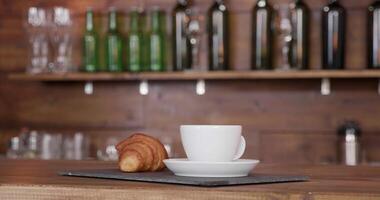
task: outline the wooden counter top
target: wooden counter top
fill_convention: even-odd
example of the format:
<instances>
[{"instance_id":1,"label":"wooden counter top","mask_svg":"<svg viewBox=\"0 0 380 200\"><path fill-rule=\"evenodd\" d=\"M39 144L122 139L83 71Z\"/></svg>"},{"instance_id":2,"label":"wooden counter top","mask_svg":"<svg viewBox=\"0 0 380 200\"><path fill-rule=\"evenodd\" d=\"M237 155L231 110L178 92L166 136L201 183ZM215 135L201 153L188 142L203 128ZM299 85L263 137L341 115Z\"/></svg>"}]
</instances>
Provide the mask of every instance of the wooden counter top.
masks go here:
<instances>
[{"instance_id":1,"label":"wooden counter top","mask_svg":"<svg viewBox=\"0 0 380 200\"><path fill-rule=\"evenodd\" d=\"M354 167L332 166L314 166L306 165L302 166L278 165L270 165L260 164L254 173L262 174L307 175L311 177L311 181L307 182L272 184L225 187L211 188L204 188L184 186L146 183L83 178L63 177L57 175L58 171L73 169L98 169L113 168L117 165L113 163L90 161L48 161L16 160L0 160L0 200L22 199L33 200L52 200L57 199L61 200L68 199L72 200L93 199L118 199L122 200L133 199L139 200L144 199L233 199L299 199L307 200L312 199L331 199L335 200L344 199L380 199L380 168L366 166Z\"/></svg>"}]
</instances>

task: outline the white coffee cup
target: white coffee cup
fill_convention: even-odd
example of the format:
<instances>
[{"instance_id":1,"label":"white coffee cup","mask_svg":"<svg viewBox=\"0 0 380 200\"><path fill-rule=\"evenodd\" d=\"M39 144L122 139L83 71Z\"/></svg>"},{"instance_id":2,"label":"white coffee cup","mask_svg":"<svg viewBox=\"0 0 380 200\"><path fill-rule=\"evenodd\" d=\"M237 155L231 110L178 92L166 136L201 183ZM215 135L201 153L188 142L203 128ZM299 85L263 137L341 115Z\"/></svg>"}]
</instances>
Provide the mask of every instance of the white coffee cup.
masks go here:
<instances>
[{"instance_id":1,"label":"white coffee cup","mask_svg":"<svg viewBox=\"0 0 380 200\"><path fill-rule=\"evenodd\" d=\"M180 128L181 140L187 156L189 160L194 161L224 162L228 162L239 159L244 153L246 145L245 139L242 135L242 127L238 125L182 125Z\"/></svg>"}]
</instances>

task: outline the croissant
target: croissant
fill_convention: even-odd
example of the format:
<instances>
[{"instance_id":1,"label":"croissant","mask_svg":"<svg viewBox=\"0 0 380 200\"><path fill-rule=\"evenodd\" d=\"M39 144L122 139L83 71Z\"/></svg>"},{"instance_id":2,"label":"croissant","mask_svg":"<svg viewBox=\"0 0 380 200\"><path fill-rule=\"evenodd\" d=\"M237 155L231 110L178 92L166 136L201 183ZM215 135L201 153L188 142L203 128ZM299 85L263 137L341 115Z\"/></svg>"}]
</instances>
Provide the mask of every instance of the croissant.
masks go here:
<instances>
[{"instance_id":1,"label":"croissant","mask_svg":"<svg viewBox=\"0 0 380 200\"><path fill-rule=\"evenodd\" d=\"M156 171L164 170L165 166L163 160L168 158L168 155L162 143L158 140L150 136L140 133L136 133L124 140L117 144L116 148L118 152L119 156L119 167L121 171L128 172L135 172Z\"/></svg>"}]
</instances>

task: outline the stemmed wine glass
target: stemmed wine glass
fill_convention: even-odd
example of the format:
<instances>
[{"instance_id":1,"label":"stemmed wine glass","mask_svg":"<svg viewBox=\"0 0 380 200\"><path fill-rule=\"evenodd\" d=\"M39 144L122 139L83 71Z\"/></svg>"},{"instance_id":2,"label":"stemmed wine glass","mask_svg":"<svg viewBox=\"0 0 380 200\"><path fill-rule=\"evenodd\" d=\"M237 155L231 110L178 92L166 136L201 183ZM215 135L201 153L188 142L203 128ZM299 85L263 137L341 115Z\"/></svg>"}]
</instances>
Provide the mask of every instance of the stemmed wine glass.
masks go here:
<instances>
[{"instance_id":1,"label":"stemmed wine glass","mask_svg":"<svg viewBox=\"0 0 380 200\"><path fill-rule=\"evenodd\" d=\"M48 19L46 10L42 8L34 7L29 7L27 15L27 19L25 27L28 34L30 45L30 62L27 68L27 72L33 74L41 73L46 72L49 60L49 42L48 35L46 34L48 27Z\"/></svg>"},{"instance_id":2,"label":"stemmed wine glass","mask_svg":"<svg viewBox=\"0 0 380 200\"><path fill-rule=\"evenodd\" d=\"M50 36L54 50L53 62L49 66L50 71L56 73L64 73L73 70L71 64L72 45L71 30L72 22L70 13L69 9L62 7L53 8L51 28L50 31Z\"/></svg>"}]
</instances>

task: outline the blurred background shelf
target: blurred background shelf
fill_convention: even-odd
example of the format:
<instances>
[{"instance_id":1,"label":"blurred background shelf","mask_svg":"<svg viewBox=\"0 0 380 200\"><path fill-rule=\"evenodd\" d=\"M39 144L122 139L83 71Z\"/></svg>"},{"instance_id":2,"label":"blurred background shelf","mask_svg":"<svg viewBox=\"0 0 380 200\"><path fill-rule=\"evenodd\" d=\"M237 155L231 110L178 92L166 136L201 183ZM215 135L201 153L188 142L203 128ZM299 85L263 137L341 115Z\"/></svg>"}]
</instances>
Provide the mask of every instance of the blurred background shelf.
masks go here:
<instances>
[{"instance_id":1,"label":"blurred background shelf","mask_svg":"<svg viewBox=\"0 0 380 200\"><path fill-rule=\"evenodd\" d=\"M319 79L323 78L344 79L357 79L380 78L380 70L328 70L330 71L322 70L310 70L306 71L234 71L212 72L160 72L154 73L150 72L138 73L83 73L51 74L41 74L33 75L25 73L12 73L8 76L10 80L25 81L44 81L48 82L61 81L127 81L150 80L159 80L166 81L173 80L196 80L200 79L209 80L244 80L267 79Z\"/></svg>"}]
</instances>

